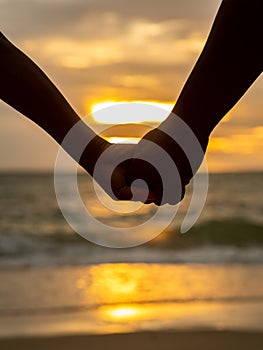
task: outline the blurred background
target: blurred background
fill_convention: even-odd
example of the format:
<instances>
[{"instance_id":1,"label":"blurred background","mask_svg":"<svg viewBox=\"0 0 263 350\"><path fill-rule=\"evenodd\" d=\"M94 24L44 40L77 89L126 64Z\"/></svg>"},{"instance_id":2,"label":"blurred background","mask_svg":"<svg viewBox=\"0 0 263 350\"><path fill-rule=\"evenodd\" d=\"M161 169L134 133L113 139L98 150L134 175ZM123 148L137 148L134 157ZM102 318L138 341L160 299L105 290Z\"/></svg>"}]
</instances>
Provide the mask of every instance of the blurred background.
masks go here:
<instances>
[{"instance_id":1,"label":"blurred background","mask_svg":"<svg viewBox=\"0 0 263 350\"><path fill-rule=\"evenodd\" d=\"M111 102L132 101L148 101L166 104L171 109L203 46L221 0L200 0L197 4L194 0L137 1L130 2L119 0L107 1L75 0L59 0L53 1L43 0L0 0L0 15L3 33L34 60L56 84L81 116L90 115L90 122L95 128L98 123L114 124L125 121L125 115L119 122L115 116L101 116L99 121L93 120L91 113L102 104ZM262 170L261 151L263 142L262 119L262 77L253 86L214 132L208 156L210 171ZM55 144L36 126L2 103L0 107L1 117L1 162L0 166L2 170L52 170L57 149ZM136 122L136 115L133 121L129 115L127 122ZM151 116L146 116L145 120L151 120Z\"/></svg>"},{"instance_id":2,"label":"blurred background","mask_svg":"<svg viewBox=\"0 0 263 350\"><path fill-rule=\"evenodd\" d=\"M175 219L166 231L152 241L142 246L128 249L113 249L96 246L77 235L66 222L57 205L53 184L53 169L58 147L55 142L36 125L2 102L0 106L1 127L0 134L0 336L39 335L58 334L136 332L143 330L185 329L262 330L263 318L263 237L262 150L263 144L262 101L263 81L260 77L247 93L216 129L212 136L207 155L210 177L209 192L203 212L195 226L184 236L178 231L191 199L191 185ZM32 58L51 78L81 116L86 116L90 126L98 131L102 127L125 123L148 123L155 126L168 115L203 46L220 3L220 0L166 0L160 1L86 0L0 0L0 16L3 34ZM154 206L144 206L134 214L115 215L97 203L89 175L79 173L79 187L85 204L93 209L98 219L116 226L131 226L150 217L155 210ZM158 119L151 116L114 116L101 109L115 103L136 101L150 103L164 109ZM112 141L119 141L140 137L135 128L125 125L116 129L108 138ZM94 235L100 235L91 225L90 232Z\"/></svg>"}]
</instances>

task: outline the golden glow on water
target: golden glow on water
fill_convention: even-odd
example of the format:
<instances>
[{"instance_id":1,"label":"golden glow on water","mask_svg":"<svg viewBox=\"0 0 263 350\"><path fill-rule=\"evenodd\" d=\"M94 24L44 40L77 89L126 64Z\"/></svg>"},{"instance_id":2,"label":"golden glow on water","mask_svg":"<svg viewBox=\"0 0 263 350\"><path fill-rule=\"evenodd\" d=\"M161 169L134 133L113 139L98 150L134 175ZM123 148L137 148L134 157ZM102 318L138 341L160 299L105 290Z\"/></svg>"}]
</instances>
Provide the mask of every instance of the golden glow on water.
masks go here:
<instances>
[{"instance_id":1,"label":"golden glow on water","mask_svg":"<svg viewBox=\"0 0 263 350\"><path fill-rule=\"evenodd\" d=\"M161 323L168 319L173 319L174 323L179 317L181 321L192 316L193 318L208 312L211 311L211 306L205 302L199 302L193 303L191 302L187 304L179 303L173 303L129 304L125 304L117 306L107 306L99 308L99 317L106 321L121 325L121 324L126 323L130 323L136 328L138 324L142 322ZM218 305L217 312L218 312L219 307Z\"/></svg>"},{"instance_id":2,"label":"golden glow on water","mask_svg":"<svg viewBox=\"0 0 263 350\"><path fill-rule=\"evenodd\" d=\"M195 269L190 269L186 266L182 265L137 264L136 264L108 264L93 266L89 269L90 277L92 284L86 289L88 293L87 297L90 298L99 305L107 304L115 305L115 307L125 304L146 303L180 300L203 299L220 296L221 298L230 294L235 290L234 285L230 288L226 288L225 269L216 268L213 272L213 280L210 284L206 282L211 279L211 268L206 269L195 267ZM85 288L82 280L81 285Z\"/></svg>"},{"instance_id":3,"label":"golden glow on water","mask_svg":"<svg viewBox=\"0 0 263 350\"><path fill-rule=\"evenodd\" d=\"M114 320L115 321L122 321L128 319L136 319L136 317L138 314L138 310L136 307L132 306L120 306L118 307L108 308L104 311L104 315L109 318Z\"/></svg>"},{"instance_id":4,"label":"golden glow on water","mask_svg":"<svg viewBox=\"0 0 263 350\"><path fill-rule=\"evenodd\" d=\"M140 271L134 268L130 268L130 264L118 264L114 265L108 264L110 265L104 265L103 269L100 269L100 267L95 266L91 269L93 273L98 274L94 281L95 292L99 298L104 300L105 298L109 301L114 303L117 302L124 302L129 299L137 293L138 289L138 282L140 275Z\"/></svg>"},{"instance_id":5,"label":"golden glow on water","mask_svg":"<svg viewBox=\"0 0 263 350\"><path fill-rule=\"evenodd\" d=\"M65 292L72 298L71 289L73 285L77 287L76 299L78 304L84 307L81 313L81 317L84 323L89 323L96 328L105 333L114 332L129 332L145 329L177 328L203 326L221 327L228 323L238 325L244 321L246 323L253 315L248 308L244 309L245 301L262 296L263 284L258 284L258 278L254 277L261 273L262 266L248 266L244 269L242 265L223 266L211 265L189 265L171 264L118 263L93 265L79 270L77 280L71 272ZM245 283L249 279L249 284Z\"/></svg>"},{"instance_id":6,"label":"golden glow on water","mask_svg":"<svg viewBox=\"0 0 263 350\"><path fill-rule=\"evenodd\" d=\"M241 276L246 277L240 266L232 267L228 273L224 266L209 266L195 265L189 268L187 265L149 264L138 263L134 264L124 263L110 264L94 265L85 270L77 283L83 294L82 295L88 303L91 299L93 304L100 305L108 305L115 308L119 307L128 306L129 310L136 304L143 304L179 301L200 300L235 297L234 296L239 294L240 280L237 276ZM257 289L256 284L253 288Z\"/></svg>"},{"instance_id":7,"label":"golden glow on water","mask_svg":"<svg viewBox=\"0 0 263 350\"><path fill-rule=\"evenodd\" d=\"M202 265L192 264L181 265L175 264L125 264L103 264L80 267L75 266L67 267L32 269L26 269L22 271L1 271L2 280L9 283L1 283L1 308L7 311L1 318L0 333L6 337L3 331L9 329L12 337L19 335L31 334L44 335L71 334L136 332L145 330L180 329L184 328L189 330L193 328L200 329L231 329L262 330L263 302L262 304L263 285L257 276L262 276L262 264L228 264L216 265L206 264ZM107 250L101 250L101 254L107 254ZM17 318L17 310L23 310ZM144 249L143 256L148 253ZM174 253L180 255L180 250ZM140 252L136 252L138 259ZM125 249L122 254L126 255ZM91 253L90 248L87 253Z\"/></svg>"}]
</instances>

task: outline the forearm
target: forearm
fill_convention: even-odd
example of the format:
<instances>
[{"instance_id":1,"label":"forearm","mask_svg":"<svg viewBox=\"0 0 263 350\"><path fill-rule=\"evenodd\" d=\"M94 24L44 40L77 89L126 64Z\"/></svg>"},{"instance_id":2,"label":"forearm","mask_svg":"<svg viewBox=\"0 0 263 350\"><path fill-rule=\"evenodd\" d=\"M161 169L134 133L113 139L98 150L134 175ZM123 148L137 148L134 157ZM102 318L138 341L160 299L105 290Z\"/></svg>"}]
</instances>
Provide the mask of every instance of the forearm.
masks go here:
<instances>
[{"instance_id":1,"label":"forearm","mask_svg":"<svg viewBox=\"0 0 263 350\"><path fill-rule=\"evenodd\" d=\"M18 49L2 35L0 35L0 55L1 59L0 68L0 98L14 108L33 121L46 131L50 135L60 144L71 128L78 123L79 125L79 135L75 137L87 137L87 142L96 135L79 117L64 97L45 74L34 62ZM92 172L90 166L93 162L94 153L87 154L87 149L80 163L89 171ZM74 150L74 146L68 145L66 151L75 158ZM100 144L100 138L96 139Z\"/></svg>"},{"instance_id":2,"label":"forearm","mask_svg":"<svg viewBox=\"0 0 263 350\"><path fill-rule=\"evenodd\" d=\"M194 132L209 135L215 126L236 103L242 96L261 73L263 64L262 43L262 31L261 0L224 0L222 3L217 15L205 46L178 99L173 111L191 126Z\"/></svg>"}]
</instances>

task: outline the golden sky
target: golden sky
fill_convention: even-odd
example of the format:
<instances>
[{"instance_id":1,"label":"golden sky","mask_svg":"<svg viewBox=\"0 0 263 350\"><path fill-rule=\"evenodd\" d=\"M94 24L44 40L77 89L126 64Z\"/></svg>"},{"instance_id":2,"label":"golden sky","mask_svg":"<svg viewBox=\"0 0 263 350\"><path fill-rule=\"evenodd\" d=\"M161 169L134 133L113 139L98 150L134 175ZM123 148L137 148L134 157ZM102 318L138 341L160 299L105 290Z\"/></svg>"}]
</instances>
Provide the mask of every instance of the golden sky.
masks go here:
<instances>
[{"instance_id":1,"label":"golden sky","mask_svg":"<svg viewBox=\"0 0 263 350\"><path fill-rule=\"evenodd\" d=\"M161 0L130 1L119 0L0 0L0 18L4 34L38 63L56 84L81 116L85 116L98 108L98 104L113 102L149 101L162 104L167 110L168 115L202 48L219 5L220 0ZM260 77L247 93L216 129L211 140L207 159L210 171L262 170L263 129L262 118L262 104L263 81ZM2 125L0 133L0 170L17 169L31 169L35 170L52 169L58 147L44 132L2 102L0 108ZM95 127L99 123L139 122L138 117L130 118L103 115L96 121L90 116L90 124Z\"/></svg>"}]
</instances>

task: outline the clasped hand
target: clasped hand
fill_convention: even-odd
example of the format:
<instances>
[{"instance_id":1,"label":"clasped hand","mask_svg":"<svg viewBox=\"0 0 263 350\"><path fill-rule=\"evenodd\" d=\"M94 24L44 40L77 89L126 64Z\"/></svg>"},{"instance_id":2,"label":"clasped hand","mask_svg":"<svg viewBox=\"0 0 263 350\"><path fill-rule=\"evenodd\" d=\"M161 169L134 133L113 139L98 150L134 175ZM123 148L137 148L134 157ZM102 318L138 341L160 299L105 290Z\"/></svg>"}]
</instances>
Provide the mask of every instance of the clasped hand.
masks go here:
<instances>
[{"instance_id":1,"label":"clasped hand","mask_svg":"<svg viewBox=\"0 0 263 350\"><path fill-rule=\"evenodd\" d=\"M195 159L195 165L190 164L189 160L184 152L177 142L158 127L147 133L140 141L137 145L131 144L112 144L105 141L100 145L101 150L100 153L102 157L95 166L95 171L91 173L95 179L104 190L115 200L125 200L140 201L147 204L154 203L159 206L165 204L176 204L181 201L185 193L185 186L188 184L201 163L207 145L207 141L202 142L201 147L203 151L201 155Z\"/></svg>"}]
</instances>

